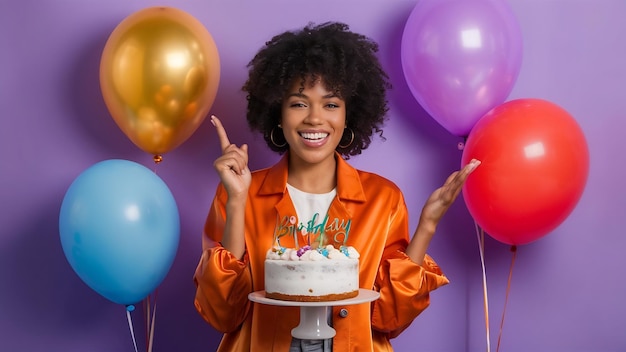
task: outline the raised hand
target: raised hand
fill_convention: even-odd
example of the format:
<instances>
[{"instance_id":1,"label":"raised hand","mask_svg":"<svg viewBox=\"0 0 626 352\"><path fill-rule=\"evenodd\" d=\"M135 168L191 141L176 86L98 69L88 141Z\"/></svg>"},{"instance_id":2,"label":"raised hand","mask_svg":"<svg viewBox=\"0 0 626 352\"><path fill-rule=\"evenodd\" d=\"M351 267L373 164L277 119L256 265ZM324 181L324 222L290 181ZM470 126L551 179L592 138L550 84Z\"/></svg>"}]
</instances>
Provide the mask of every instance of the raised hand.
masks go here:
<instances>
[{"instance_id":1,"label":"raised hand","mask_svg":"<svg viewBox=\"0 0 626 352\"><path fill-rule=\"evenodd\" d=\"M434 191L427 200L423 208L420 221L424 221L428 223L432 226L436 226L458 196L468 176L474 169L480 165L480 161L474 159L460 170L454 172L450 175L442 186Z\"/></svg>"},{"instance_id":2,"label":"raised hand","mask_svg":"<svg viewBox=\"0 0 626 352\"><path fill-rule=\"evenodd\" d=\"M434 235L437 226L444 215L457 198L467 178L474 169L480 165L480 161L474 159L460 170L453 172L447 179L444 184L433 192L427 200L422 210L418 225L413 237L405 253L415 262L421 265L431 240Z\"/></svg>"},{"instance_id":3,"label":"raised hand","mask_svg":"<svg viewBox=\"0 0 626 352\"><path fill-rule=\"evenodd\" d=\"M223 154L214 161L214 167L218 174L229 196L229 201L238 200L245 201L251 180L251 175L248 166L248 147L245 143L240 147L230 143L228 136L220 120L215 116L211 116L211 122L215 127Z\"/></svg>"}]
</instances>

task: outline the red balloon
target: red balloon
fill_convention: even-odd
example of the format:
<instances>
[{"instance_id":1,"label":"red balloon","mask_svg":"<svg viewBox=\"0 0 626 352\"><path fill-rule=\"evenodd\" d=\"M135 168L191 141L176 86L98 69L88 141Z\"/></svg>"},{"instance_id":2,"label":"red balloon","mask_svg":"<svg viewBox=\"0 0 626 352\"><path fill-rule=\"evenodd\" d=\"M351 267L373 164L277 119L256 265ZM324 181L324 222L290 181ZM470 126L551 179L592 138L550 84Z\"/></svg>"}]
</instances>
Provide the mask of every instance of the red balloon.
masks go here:
<instances>
[{"instance_id":1,"label":"red balloon","mask_svg":"<svg viewBox=\"0 0 626 352\"><path fill-rule=\"evenodd\" d=\"M548 234L566 219L579 201L587 181L589 165L589 154L585 136L576 121L562 108L550 102L539 99L517 99L497 106L479 120L469 134L462 156L462 166L475 157L483 162L468 178L463 188L464 201L477 224L488 234L495 239L506 244L517 245L530 243Z\"/></svg>"}]
</instances>

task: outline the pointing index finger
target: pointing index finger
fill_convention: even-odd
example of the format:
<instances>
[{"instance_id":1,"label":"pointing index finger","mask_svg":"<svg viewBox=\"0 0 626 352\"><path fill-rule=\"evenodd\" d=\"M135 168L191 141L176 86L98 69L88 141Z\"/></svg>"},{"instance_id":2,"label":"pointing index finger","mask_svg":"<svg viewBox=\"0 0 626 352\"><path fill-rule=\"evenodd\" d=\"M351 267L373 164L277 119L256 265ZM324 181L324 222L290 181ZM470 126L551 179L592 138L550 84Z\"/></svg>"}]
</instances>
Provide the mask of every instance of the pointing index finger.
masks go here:
<instances>
[{"instance_id":1,"label":"pointing index finger","mask_svg":"<svg viewBox=\"0 0 626 352\"><path fill-rule=\"evenodd\" d=\"M231 145L226 132L220 120L214 115L213 116L212 114L211 119L212 124L216 127L216 130L222 151L223 152L227 147Z\"/></svg>"}]
</instances>

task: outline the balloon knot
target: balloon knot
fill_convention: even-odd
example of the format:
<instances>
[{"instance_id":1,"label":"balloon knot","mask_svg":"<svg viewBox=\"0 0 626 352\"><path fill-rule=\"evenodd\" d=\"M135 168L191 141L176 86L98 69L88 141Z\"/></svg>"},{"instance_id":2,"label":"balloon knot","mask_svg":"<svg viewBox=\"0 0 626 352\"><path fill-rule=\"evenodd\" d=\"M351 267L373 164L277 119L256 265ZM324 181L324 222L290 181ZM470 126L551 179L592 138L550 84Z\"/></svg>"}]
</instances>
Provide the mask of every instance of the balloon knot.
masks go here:
<instances>
[{"instance_id":1,"label":"balloon knot","mask_svg":"<svg viewBox=\"0 0 626 352\"><path fill-rule=\"evenodd\" d=\"M510 250L512 251L510 252L516 252L517 248L516 245L512 245Z\"/></svg>"},{"instance_id":2,"label":"balloon knot","mask_svg":"<svg viewBox=\"0 0 626 352\"><path fill-rule=\"evenodd\" d=\"M131 312L135 310L135 306L131 304L130 305L126 305L126 310L129 312Z\"/></svg>"},{"instance_id":3,"label":"balloon knot","mask_svg":"<svg viewBox=\"0 0 626 352\"><path fill-rule=\"evenodd\" d=\"M161 155L154 155L153 159L155 163L155 164L159 164L163 159Z\"/></svg>"},{"instance_id":4,"label":"balloon knot","mask_svg":"<svg viewBox=\"0 0 626 352\"><path fill-rule=\"evenodd\" d=\"M457 145L458 150L463 150L465 146L465 143L463 142L459 142Z\"/></svg>"}]
</instances>

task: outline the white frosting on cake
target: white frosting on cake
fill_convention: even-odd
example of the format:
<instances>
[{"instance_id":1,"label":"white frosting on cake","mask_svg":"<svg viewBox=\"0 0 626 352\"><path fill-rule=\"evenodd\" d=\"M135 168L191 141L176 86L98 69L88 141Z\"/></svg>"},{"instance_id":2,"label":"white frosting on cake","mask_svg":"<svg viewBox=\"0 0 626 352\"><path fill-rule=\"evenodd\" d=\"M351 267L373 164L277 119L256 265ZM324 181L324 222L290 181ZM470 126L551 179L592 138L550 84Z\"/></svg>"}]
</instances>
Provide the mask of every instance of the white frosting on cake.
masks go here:
<instances>
[{"instance_id":1,"label":"white frosting on cake","mask_svg":"<svg viewBox=\"0 0 626 352\"><path fill-rule=\"evenodd\" d=\"M287 300L316 301L324 301L340 299L358 294L359 284L359 254L353 247L343 247L339 250L330 245L322 249L311 249L306 247L299 250L284 248L272 248L267 253L265 264L265 292L270 296L274 295Z\"/></svg>"}]
</instances>

